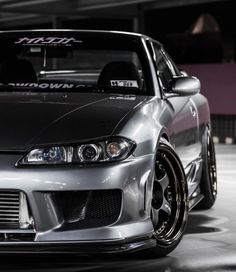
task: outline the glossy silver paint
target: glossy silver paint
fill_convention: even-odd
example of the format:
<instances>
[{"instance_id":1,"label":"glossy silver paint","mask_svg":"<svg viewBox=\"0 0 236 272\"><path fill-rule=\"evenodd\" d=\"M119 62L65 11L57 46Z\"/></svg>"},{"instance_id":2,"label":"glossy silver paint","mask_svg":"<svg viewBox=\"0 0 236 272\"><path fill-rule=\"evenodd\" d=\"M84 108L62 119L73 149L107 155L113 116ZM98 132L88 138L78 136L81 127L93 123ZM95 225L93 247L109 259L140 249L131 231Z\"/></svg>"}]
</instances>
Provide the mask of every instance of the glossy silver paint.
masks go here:
<instances>
[{"instance_id":1,"label":"glossy silver paint","mask_svg":"<svg viewBox=\"0 0 236 272\"><path fill-rule=\"evenodd\" d=\"M125 243L137 239L144 240L152 237L153 227L150 217L151 190L153 179L153 168L160 138L165 137L175 149L180 158L185 170L189 184L189 192L193 207L199 199L199 192L198 188L201 171L201 156L202 136L206 128L210 123L209 110L206 98L199 93L187 96L163 97L158 81L153 62L152 55L147 46L148 37L123 33L115 33L124 37L132 37L142 42L147 53L155 94L147 96L99 94L45 93L0 93L0 122L1 126L0 143L0 190L19 190L26 194L33 215L36 237L34 242L27 242L33 246L40 242L49 243L53 242L68 243L102 243L107 242L111 244L115 242ZM105 138L113 135L127 137L135 142L137 146L133 154L127 160L116 163L93 165L70 165L46 167L42 166L32 167L18 167L17 163L27 150L36 146L87 142L93 139ZM117 222L109 226L76 230L62 230L63 221L52 199L52 192L60 191L102 190L106 189L121 189L123 198L121 212ZM195 90L200 87L196 80L182 78L182 83L176 84L174 91L193 89L193 82ZM8 233L10 230L0 230L0 233ZM0 244L5 245L10 244L5 242Z\"/></svg>"},{"instance_id":2,"label":"glossy silver paint","mask_svg":"<svg viewBox=\"0 0 236 272\"><path fill-rule=\"evenodd\" d=\"M199 79L198 79L195 77L183 76L185 77L182 76L175 78L173 80L172 91L171 89L170 93L166 93L166 97L168 97L168 98L176 96L176 95L181 96L189 96L194 95L199 92L201 87Z\"/></svg>"}]
</instances>

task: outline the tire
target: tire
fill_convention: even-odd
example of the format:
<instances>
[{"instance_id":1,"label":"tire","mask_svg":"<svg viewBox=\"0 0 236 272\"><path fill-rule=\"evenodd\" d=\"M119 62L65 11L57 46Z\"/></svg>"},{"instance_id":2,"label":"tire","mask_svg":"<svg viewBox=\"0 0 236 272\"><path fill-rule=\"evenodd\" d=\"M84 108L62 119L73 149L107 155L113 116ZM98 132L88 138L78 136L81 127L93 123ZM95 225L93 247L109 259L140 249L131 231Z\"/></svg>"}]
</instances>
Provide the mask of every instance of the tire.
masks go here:
<instances>
[{"instance_id":1,"label":"tire","mask_svg":"<svg viewBox=\"0 0 236 272\"><path fill-rule=\"evenodd\" d=\"M175 249L181 240L185 230L188 216L188 194L186 178L182 165L177 155L168 142L164 139L162 139L159 146L156 156L155 167L155 171L152 189L151 211L150 213L154 228L153 237L156 241L156 247L147 250L148 256L157 257L165 256Z\"/></svg>"},{"instance_id":2,"label":"tire","mask_svg":"<svg viewBox=\"0 0 236 272\"><path fill-rule=\"evenodd\" d=\"M210 209L214 204L216 200L217 194L217 180L216 163L215 150L214 143L212 138L211 131L207 128L203 137L202 156L203 163L202 174L201 178L200 185L201 192L204 196L203 200L197 205L197 208L202 209Z\"/></svg>"}]
</instances>

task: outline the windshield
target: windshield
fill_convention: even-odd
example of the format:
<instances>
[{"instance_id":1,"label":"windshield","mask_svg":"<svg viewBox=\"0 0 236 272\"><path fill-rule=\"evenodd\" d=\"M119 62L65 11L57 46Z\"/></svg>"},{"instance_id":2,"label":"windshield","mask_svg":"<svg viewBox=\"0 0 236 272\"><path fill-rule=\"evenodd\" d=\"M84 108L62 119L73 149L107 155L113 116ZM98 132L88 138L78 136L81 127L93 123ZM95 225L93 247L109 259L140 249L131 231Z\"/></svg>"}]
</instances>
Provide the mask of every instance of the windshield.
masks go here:
<instances>
[{"instance_id":1,"label":"windshield","mask_svg":"<svg viewBox=\"0 0 236 272\"><path fill-rule=\"evenodd\" d=\"M0 86L13 90L48 91L52 92L59 91L88 92L136 94L138 95L146 93L146 82L144 74L142 62L138 48L134 42L127 39L119 40L116 38L94 37L91 35L68 35L64 36L42 36L28 35L5 37L1 37L0 52Z\"/></svg>"}]
</instances>

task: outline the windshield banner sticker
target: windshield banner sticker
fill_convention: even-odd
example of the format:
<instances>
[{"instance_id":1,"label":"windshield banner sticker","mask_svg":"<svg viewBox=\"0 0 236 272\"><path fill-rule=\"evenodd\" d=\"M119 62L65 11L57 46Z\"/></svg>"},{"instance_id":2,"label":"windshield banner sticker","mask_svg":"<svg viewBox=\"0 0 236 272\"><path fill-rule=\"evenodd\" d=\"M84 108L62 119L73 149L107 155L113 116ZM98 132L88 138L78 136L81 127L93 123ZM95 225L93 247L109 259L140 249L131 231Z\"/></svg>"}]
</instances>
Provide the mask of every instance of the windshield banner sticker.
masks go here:
<instances>
[{"instance_id":1,"label":"windshield banner sticker","mask_svg":"<svg viewBox=\"0 0 236 272\"><path fill-rule=\"evenodd\" d=\"M135 80L111 80L110 82L112 87L123 87L134 88L138 88L138 82Z\"/></svg>"},{"instance_id":2,"label":"windshield banner sticker","mask_svg":"<svg viewBox=\"0 0 236 272\"><path fill-rule=\"evenodd\" d=\"M49 89L68 89L77 88L81 86L81 85L68 84L60 83L8 83L9 86L18 87L27 87L32 88Z\"/></svg>"},{"instance_id":3,"label":"windshield banner sticker","mask_svg":"<svg viewBox=\"0 0 236 272\"><path fill-rule=\"evenodd\" d=\"M91 87L91 85L87 85L79 83L78 84L68 83L57 83L51 82L49 83L45 82L39 83L21 82L17 83L8 83L5 85L17 88L26 88L45 89L75 89ZM138 86L137 81L121 80L115 80L112 82L115 82L112 86L123 88L125 87L132 88L132 87L137 88ZM0 83L0 86L2 86L5 84Z\"/></svg>"},{"instance_id":4,"label":"windshield banner sticker","mask_svg":"<svg viewBox=\"0 0 236 272\"><path fill-rule=\"evenodd\" d=\"M71 37L20 37L17 41L13 42L17 45L34 46L46 45L49 46L70 46L74 43L82 43L82 41L80 40L76 40L75 38Z\"/></svg>"}]
</instances>

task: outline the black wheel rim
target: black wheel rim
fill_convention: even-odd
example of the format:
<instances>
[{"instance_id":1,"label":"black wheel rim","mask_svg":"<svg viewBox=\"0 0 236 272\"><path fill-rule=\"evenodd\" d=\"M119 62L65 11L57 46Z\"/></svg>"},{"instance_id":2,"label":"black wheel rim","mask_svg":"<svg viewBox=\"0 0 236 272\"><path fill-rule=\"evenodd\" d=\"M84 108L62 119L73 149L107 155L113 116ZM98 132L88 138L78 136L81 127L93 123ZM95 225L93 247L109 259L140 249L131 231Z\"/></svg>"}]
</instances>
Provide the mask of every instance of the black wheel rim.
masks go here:
<instances>
[{"instance_id":1,"label":"black wheel rim","mask_svg":"<svg viewBox=\"0 0 236 272\"><path fill-rule=\"evenodd\" d=\"M159 150L156 159L152 198L151 209L151 217L154 229L154 236L159 244L166 245L172 244L173 242L178 240L183 233L187 219L188 209L188 204L187 187L184 172L177 156L168 146L163 145Z\"/></svg>"},{"instance_id":2,"label":"black wheel rim","mask_svg":"<svg viewBox=\"0 0 236 272\"><path fill-rule=\"evenodd\" d=\"M210 185L211 187L212 197L215 199L217 195L217 177L216 166L215 149L213 140L211 136L210 131L208 131L207 142L207 160L209 175Z\"/></svg>"}]
</instances>

